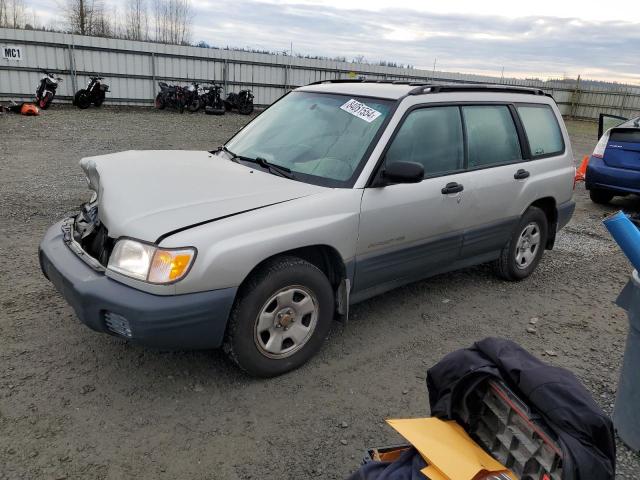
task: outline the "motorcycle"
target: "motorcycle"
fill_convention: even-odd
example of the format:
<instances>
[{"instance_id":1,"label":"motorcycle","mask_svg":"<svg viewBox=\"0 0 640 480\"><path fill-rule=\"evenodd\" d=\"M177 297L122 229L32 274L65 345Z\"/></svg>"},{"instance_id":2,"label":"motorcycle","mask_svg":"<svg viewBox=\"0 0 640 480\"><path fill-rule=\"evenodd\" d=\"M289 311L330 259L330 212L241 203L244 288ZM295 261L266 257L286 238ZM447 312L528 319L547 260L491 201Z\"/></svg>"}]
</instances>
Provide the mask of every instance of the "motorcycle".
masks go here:
<instances>
[{"instance_id":1,"label":"motorcycle","mask_svg":"<svg viewBox=\"0 0 640 480\"><path fill-rule=\"evenodd\" d=\"M184 90L185 104L189 111L193 113L197 112L201 108L203 103L201 98L204 93L204 89L197 83L193 82L182 89Z\"/></svg>"},{"instance_id":2,"label":"motorcycle","mask_svg":"<svg viewBox=\"0 0 640 480\"><path fill-rule=\"evenodd\" d=\"M58 85L63 79L60 77L55 77L54 74L42 69L42 71L45 75L41 78L40 83L36 91L36 102L41 109L48 109L55 96Z\"/></svg>"},{"instance_id":3,"label":"motorcycle","mask_svg":"<svg viewBox=\"0 0 640 480\"><path fill-rule=\"evenodd\" d=\"M176 108L180 113L184 113L185 103L185 96L183 87L173 85L169 85L165 82L159 82L158 84L161 90L157 95L155 99L155 107L158 109L163 109L166 107Z\"/></svg>"},{"instance_id":4,"label":"motorcycle","mask_svg":"<svg viewBox=\"0 0 640 480\"><path fill-rule=\"evenodd\" d=\"M225 113L225 105L221 94L223 87L217 84L213 84L205 88L205 92L202 97L205 108L205 114L222 115Z\"/></svg>"},{"instance_id":5,"label":"motorcycle","mask_svg":"<svg viewBox=\"0 0 640 480\"><path fill-rule=\"evenodd\" d=\"M73 104L81 109L85 109L89 107L92 102L96 107L100 107L104 101L106 94L109 90L109 86L101 82L104 77L92 76L88 84L86 89L79 90L75 95Z\"/></svg>"},{"instance_id":6,"label":"motorcycle","mask_svg":"<svg viewBox=\"0 0 640 480\"><path fill-rule=\"evenodd\" d=\"M242 90L238 93L230 93L224 102L226 111L230 111L234 108L236 108L240 114L247 115L252 113L254 108L253 102L254 96L251 91L252 90Z\"/></svg>"}]
</instances>

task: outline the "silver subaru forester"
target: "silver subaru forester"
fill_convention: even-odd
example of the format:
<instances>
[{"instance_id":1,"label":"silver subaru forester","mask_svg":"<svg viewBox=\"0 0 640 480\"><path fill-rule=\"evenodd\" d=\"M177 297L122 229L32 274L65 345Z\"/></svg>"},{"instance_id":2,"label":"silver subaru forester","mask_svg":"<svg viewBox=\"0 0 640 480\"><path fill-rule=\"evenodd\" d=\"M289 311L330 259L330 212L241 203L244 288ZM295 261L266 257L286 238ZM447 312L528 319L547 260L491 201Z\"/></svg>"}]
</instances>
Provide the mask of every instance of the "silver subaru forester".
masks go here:
<instances>
[{"instance_id":1,"label":"silver subaru forester","mask_svg":"<svg viewBox=\"0 0 640 480\"><path fill-rule=\"evenodd\" d=\"M349 305L396 287L443 272L491 261L502 278L517 281L529 276L573 212L574 162L567 132L554 100L538 89L483 85L325 81L299 88L281 98L215 151L130 151L82 159L92 197L77 215L51 226L39 247L42 270L90 328L144 344L172 348L223 348L242 369L256 376L275 376L302 365L319 350L335 318L347 318Z\"/></svg>"}]
</instances>

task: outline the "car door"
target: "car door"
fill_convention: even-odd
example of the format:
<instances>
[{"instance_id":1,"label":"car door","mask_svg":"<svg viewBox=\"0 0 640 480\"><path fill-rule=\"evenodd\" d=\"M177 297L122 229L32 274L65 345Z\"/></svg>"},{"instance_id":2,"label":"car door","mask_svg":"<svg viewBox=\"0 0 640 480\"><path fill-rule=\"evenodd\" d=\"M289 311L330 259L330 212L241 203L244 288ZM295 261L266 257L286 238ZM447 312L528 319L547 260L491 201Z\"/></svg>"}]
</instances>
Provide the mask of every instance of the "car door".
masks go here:
<instances>
[{"instance_id":1,"label":"car door","mask_svg":"<svg viewBox=\"0 0 640 480\"><path fill-rule=\"evenodd\" d=\"M423 164L426 177L418 183L365 187L362 199L353 293L364 297L428 275L449 265L458 258L462 241L459 217L465 205L464 172L464 145L460 109L456 106L427 106L410 109L394 134L384 155L380 169L393 162L408 161Z\"/></svg>"},{"instance_id":2,"label":"car door","mask_svg":"<svg viewBox=\"0 0 640 480\"><path fill-rule=\"evenodd\" d=\"M508 104L489 104L485 105L465 105L461 107L467 151L467 170L471 174L467 182L469 191L466 206L468 219L461 253L461 257L468 259L475 257L483 261L482 255L487 255L487 259L506 244L520 214L518 201L523 185L527 180L530 173L522 164L524 157L512 110Z\"/></svg>"},{"instance_id":3,"label":"car door","mask_svg":"<svg viewBox=\"0 0 640 480\"><path fill-rule=\"evenodd\" d=\"M571 195L571 183L572 167L566 160L563 136L554 112L549 105L521 103L513 105L469 105L462 108L467 144L469 172L474 172L473 178L468 181L473 196L469 202L472 221L464 235L462 258L475 257L479 262L494 257L508 241L526 208L536 200L550 196L560 200Z\"/></svg>"},{"instance_id":4,"label":"car door","mask_svg":"<svg viewBox=\"0 0 640 480\"><path fill-rule=\"evenodd\" d=\"M598 129L598 139L600 139L605 132L624 123L628 118L620 116L613 115L601 113L599 114Z\"/></svg>"}]
</instances>

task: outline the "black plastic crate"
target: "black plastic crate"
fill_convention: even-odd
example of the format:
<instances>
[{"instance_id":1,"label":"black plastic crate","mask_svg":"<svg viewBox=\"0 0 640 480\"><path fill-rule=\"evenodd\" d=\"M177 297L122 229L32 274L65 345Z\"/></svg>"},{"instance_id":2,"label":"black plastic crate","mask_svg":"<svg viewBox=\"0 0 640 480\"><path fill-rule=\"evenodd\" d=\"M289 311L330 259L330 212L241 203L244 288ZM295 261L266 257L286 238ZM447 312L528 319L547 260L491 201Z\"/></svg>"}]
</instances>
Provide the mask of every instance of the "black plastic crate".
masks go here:
<instances>
[{"instance_id":1,"label":"black plastic crate","mask_svg":"<svg viewBox=\"0 0 640 480\"><path fill-rule=\"evenodd\" d=\"M521 480L560 480L562 471L562 451L553 433L546 425L543 419L529 408L504 384L493 381L487 381L474 392L476 397L470 404L468 433L481 447L509 469Z\"/></svg>"}]
</instances>

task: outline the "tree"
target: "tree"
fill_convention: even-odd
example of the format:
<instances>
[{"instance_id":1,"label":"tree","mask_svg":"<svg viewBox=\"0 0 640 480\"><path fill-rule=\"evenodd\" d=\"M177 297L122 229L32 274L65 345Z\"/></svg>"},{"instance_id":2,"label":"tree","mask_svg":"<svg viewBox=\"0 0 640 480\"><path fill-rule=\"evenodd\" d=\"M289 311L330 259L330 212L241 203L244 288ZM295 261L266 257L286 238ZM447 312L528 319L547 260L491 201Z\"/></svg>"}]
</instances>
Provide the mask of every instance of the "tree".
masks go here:
<instances>
[{"instance_id":1,"label":"tree","mask_svg":"<svg viewBox=\"0 0 640 480\"><path fill-rule=\"evenodd\" d=\"M190 40L193 21L193 14L190 0L154 0L153 6L154 40L164 43L179 44L188 44Z\"/></svg>"},{"instance_id":2,"label":"tree","mask_svg":"<svg viewBox=\"0 0 640 480\"><path fill-rule=\"evenodd\" d=\"M67 0L64 10L64 16L71 32L83 35L112 36L112 27L105 13L103 5L100 0Z\"/></svg>"},{"instance_id":3,"label":"tree","mask_svg":"<svg viewBox=\"0 0 640 480\"><path fill-rule=\"evenodd\" d=\"M126 11L126 18L124 28L124 38L132 40L140 40L138 41L148 40L149 36L149 24L147 10L147 5L145 0L128 0L125 7Z\"/></svg>"},{"instance_id":4,"label":"tree","mask_svg":"<svg viewBox=\"0 0 640 480\"><path fill-rule=\"evenodd\" d=\"M26 12L23 0L0 0L0 27L15 28L23 28L26 21Z\"/></svg>"}]
</instances>

